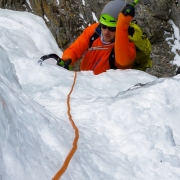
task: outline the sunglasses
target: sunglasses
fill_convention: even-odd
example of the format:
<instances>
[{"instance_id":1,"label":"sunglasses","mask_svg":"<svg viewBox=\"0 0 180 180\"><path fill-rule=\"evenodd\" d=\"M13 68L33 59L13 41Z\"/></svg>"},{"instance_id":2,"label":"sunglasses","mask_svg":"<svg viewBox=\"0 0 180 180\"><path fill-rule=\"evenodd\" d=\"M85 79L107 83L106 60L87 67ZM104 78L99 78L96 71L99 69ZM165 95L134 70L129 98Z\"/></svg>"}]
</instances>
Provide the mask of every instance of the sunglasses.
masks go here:
<instances>
[{"instance_id":1,"label":"sunglasses","mask_svg":"<svg viewBox=\"0 0 180 180\"><path fill-rule=\"evenodd\" d=\"M103 24L100 24L102 29L107 29L112 32L115 32L116 31L116 27L109 27Z\"/></svg>"}]
</instances>

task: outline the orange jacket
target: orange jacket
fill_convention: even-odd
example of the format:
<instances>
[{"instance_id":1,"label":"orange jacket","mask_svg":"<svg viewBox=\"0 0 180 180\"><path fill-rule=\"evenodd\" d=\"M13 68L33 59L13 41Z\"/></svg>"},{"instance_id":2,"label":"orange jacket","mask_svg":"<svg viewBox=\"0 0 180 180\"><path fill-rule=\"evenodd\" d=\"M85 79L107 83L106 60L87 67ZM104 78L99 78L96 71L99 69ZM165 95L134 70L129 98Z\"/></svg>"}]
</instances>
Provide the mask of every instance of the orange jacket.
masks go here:
<instances>
[{"instance_id":1,"label":"orange jacket","mask_svg":"<svg viewBox=\"0 0 180 180\"><path fill-rule=\"evenodd\" d=\"M111 52L114 46L115 54L115 63L116 67L120 69L124 69L131 68L132 64L135 59L136 55L136 52L134 43L130 42L128 36L128 29L130 22L133 18L130 16L125 16L121 13L120 12L118 19L117 25L116 27L115 42L107 45L103 44L99 36L95 41L94 41L91 48L89 48L90 39L93 34L94 34L95 30L98 25L98 23L96 23L86 28L80 36L76 39L74 43L71 44L69 48L66 49L63 53L62 58L63 60L72 59L72 65L79 59L83 56L81 64L80 69L81 70L92 70L95 74L99 74L106 71L106 70L110 69L109 61L109 57Z\"/></svg>"}]
</instances>

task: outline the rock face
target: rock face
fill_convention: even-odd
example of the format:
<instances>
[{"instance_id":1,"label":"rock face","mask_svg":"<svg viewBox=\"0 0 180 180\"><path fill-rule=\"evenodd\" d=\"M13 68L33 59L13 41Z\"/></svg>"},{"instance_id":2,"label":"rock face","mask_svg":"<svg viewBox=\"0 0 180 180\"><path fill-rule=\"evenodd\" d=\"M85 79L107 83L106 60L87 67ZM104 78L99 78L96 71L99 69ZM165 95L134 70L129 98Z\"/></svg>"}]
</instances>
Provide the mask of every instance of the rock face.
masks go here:
<instances>
[{"instance_id":1,"label":"rock face","mask_svg":"<svg viewBox=\"0 0 180 180\"><path fill-rule=\"evenodd\" d=\"M95 20L94 15L99 18L102 9L109 0L101 0L97 1L91 0L28 0L0 0L0 8L16 10L21 11L27 11L37 15L43 18L49 28L54 36L60 48L63 50L71 43L75 40L76 37L80 35L84 28L96 21ZM171 21L172 20L179 29L180 27L180 21L179 14L180 10L178 4L180 4L180 0L141 0L136 7L136 19L138 24L147 35L150 40L152 44L152 50L153 68L147 70L147 73L154 75L158 77L170 77L174 76L177 66L170 63L173 59L175 54L171 52L171 48L170 44L173 44L175 39ZM130 3L133 1L125 0L125 2ZM171 39L167 42L167 38ZM178 48L176 51L179 52Z\"/></svg>"}]
</instances>

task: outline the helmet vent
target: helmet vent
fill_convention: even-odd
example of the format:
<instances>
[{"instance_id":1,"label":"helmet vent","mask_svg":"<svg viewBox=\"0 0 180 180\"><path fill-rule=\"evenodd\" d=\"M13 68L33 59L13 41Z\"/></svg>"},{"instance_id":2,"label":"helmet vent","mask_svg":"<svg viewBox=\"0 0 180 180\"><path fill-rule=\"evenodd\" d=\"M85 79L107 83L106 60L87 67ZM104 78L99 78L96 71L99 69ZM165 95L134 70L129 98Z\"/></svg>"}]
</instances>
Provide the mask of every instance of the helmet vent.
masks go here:
<instances>
[{"instance_id":1,"label":"helmet vent","mask_svg":"<svg viewBox=\"0 0 180 180\"><path fill-rule=\"evenodd\" d=\"M117 22L114 20L110 20L110 22Z\"/></svg>"},{"instance_id":2,"label":"helmet vent","mask_svg":"<svg viewBox=\"0 0 180 180\"><path fill-rule=\"evenodd\" d=\"M105 20L107 19L105 17L101 17Z\"/></svg>"}]
</instances>

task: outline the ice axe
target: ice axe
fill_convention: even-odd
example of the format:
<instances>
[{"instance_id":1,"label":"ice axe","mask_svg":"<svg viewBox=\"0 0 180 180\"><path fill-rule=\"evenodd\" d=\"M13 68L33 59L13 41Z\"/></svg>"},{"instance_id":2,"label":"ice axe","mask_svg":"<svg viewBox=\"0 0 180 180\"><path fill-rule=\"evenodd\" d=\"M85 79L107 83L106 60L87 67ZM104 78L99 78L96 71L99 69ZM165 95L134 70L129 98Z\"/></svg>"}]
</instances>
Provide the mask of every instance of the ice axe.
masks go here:
<instances>
[{"instance_id":1,"label":"ice axe","mask_svg":"<svg viewBox=\"0 0 180 180\"><path fill-rule=\"evenodd\" d=\"M56 60L57 61L57 65L62 67L68 70L72 70L72 66L70 65L71 61L71 59L69 59L65 61L63 61L57 54L51 53L53 54L50 54L42 56L38 62L42 67L42 62L50 58L52 58Z\"/></svg>"}]
</instances>

